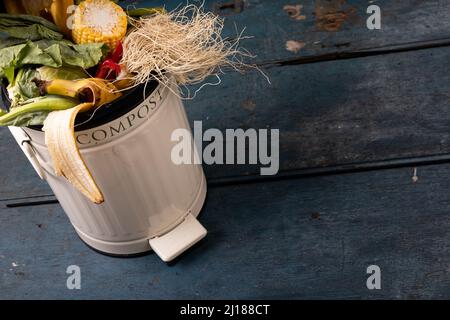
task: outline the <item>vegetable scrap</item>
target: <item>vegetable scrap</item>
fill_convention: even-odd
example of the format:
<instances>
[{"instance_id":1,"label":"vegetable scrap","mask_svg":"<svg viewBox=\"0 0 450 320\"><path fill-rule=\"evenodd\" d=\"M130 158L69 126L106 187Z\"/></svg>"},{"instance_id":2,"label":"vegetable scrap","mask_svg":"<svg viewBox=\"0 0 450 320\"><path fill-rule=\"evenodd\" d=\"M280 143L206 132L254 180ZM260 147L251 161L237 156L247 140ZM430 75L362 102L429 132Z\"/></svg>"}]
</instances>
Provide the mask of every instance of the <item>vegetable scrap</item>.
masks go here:
<instances>
[{"instance_id":1,"label":"vegetable scrap","mask_svg":"<svg viewBox=\"0 0 450 320\"><path fill-rule=\"evenodd\" d=\"M73 21L72 36L75 42L79 44L103 42L107 44L111 50L114 50L120 40L124 38L127 31L127 15L121 7L111 1L105 0L87 0L82 2L75 10Z\"/></svg>"},{"instance_id":2,"label":"vegetable scrap","mask_svg":"<svg viewBox=\"0 0 450 320\"><path fill-rule=\"evenodd\" d=\"M243 58L251 55L239 48L239 36L233 41L221 37L224 19L193 5L188 5L176 11L168 12L162 8L121 8L120 1L100 0L43 0L39 1L3 0L7 13L0 13L0 77L3 96L7 96L7 103L0 104L0 126L41 126L56 174L64 177L83 194L95 203L102 203L105 199L82 158L75 137L74 127L78 113L95 110L115 101L133 87L157 80L161 85L172 88L172 80L179 86L200 83L210 76L222 74L222 67L231 67L236 70L241 70Z\"/></svg>"}]
</instances>

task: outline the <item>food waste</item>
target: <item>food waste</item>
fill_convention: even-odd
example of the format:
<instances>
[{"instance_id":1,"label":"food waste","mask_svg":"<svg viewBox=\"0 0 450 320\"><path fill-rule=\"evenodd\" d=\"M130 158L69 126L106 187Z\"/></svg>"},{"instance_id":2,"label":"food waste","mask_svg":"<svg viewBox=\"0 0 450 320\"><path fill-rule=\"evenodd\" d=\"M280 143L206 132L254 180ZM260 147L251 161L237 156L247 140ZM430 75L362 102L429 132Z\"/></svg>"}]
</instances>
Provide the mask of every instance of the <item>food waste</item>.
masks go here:
<instances>
[{"instance_id":1,"label":"food waste","mask_svg":"<svg viewBox=\"0 0 450 320\"><path fill-rule=\"evenodd\" d=\"M233 40L222 39L220 35L224 20L193 5L187 5L177 11L168 12L162 8L122 8L120 1L100 0L75 1L71 0L2 0L7 13L0 13L0 79L3 92L9 102L0 108L0 125L22 127L41 126L56 175L65 177L72 185L93 202L99 204L106 200L83 159L76 142L74 130L77 114L94 110L115 101L133 87L154 80L168 88L173 80L180 86L199 83L212 75L219 75L224 67L238 68L245 65L241 59L249 55L238 48L239 37Z\"/></svg>"}]
</instances>

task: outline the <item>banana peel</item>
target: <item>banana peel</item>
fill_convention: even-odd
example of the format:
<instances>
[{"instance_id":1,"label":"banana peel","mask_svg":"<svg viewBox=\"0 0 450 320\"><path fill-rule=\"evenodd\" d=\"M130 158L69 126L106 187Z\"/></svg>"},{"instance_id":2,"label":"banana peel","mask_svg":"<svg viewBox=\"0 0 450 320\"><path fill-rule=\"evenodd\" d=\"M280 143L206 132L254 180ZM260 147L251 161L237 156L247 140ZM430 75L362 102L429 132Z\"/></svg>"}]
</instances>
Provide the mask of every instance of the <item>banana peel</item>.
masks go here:
<instances>
[{"instance_id":1,"label":"banana peel","mask_svg":"<svg viewBox=\"0 0 450 320\"><path fill-rule=\"evenodd\" d=\"M121 95L118 91L116 86L110 82L106 80L98 78L86 78L88 79L68 80L59 79L47 81L43 80L33 79L35 83L40 91L41 95L47 95L47 94L64 96L78 99L82 102L92 102L96 108L117 99Z\"/></svg>"},{"instance_id":2,"label":"banana peel","mask_svg":"<svg viewBox=\"0 0 450 320\"><path fill-rule=\"evenodd\" d=\"M66 80L54 80L49 82L41 83L40 89L50 94L57 94L79 99L84 102L71 109L51 112L45 120L43 130L45 133L45 141L49 151L54 167L56 176L63 176L76 188L93 202L99 204L104 202L104 197L81 156L75 137L74 127L76 115L80 112L84 112L93 108L97 108L116 99L121 95L111 83L102 79L93 78L72 81Z\"/></svg>"},{"instance_id":3,"label":"banana peel","mask_svg":"<svg viewBox=\"0 0 450 320\"><path fill-rule=\"evenodd\" d=\"M50 113L44 123L45 141L51 156L55 171L56 176L63 176L76 188L93 202L99 204L103 202L104 198L100 190L83 160L79 151L74 134L74 124L76 115L80 112L89 110L93 107L93 103L82 103L74 108Z\"/></svg>"}]
</instances>

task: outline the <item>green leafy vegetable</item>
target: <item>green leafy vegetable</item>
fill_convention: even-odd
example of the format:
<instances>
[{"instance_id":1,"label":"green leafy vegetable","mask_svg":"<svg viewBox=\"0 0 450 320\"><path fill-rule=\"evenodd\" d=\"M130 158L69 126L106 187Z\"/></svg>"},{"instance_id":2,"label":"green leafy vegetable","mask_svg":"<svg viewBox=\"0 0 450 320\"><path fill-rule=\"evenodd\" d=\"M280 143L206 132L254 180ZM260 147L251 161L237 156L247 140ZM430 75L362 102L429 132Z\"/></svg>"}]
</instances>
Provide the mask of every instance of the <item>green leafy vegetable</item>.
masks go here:
<instances>
[{"instance_id":1,"label":"green leafy vegetable","mask_svg":"<svg viewBox=\"0 0 450 320\"><path fill-rule=\"evenodd\" d=\"M98 43L75 45L68 41L64 40L42 40L35 42L27 41L27 43L1 49L0 52L0 78L6 77L10 83L14 81L14 74L13 70L20 68L26 65L43 65L58 68L64 66L68 66L81 67L85 69L95 66L101 61L108 51L108 46L102 43Z\"/></svg>"},{"instance_id":2,"label":"green leafy vegetable","mask_svg":"<svg viewBox=\"0 0 450 320\"><path fill-rule=\"evenodd\" d=\"M20 95L26 100L37 97L41 94L40 93L36 85L32 80L38 76L38 74L36 70L30 69L21 69L25 71L23 71L23 75L18 79L17 84L19 91Z\"/></svg>"},{"instance_id":3,"label":"green leafy vegetable","mask_svg":"<svg viewBox=\"0 0 450 320\"><path fill-rule=\"evenodd\" d=\"M15 126L19 127L34 126L43 125L44 122L50 112L46 111L39 111L35 112L30 112L21 114L14 118L9 121L5 121L1 123L0 122L0 126Z\"/></svg>"},{"instance_id":4,"label":"green leafy vegetable","mask_svg":"<svg viewBox=\"0 0 450 320\"><path fill-rule=\"evenodd\" d=\"M56 65L43 64L45 65L55 67L59 67L63 65L80 67L87 69L97 65L106 55L108 53L109 49L107 45L102 43L93 43L76 45L66 40L59 41L49 40L40 40L35 43L39 48L52 57Z\"/></svg>"},{"instance_id":5,"label":"green leafy vegetable","mask_svg":"<svg viewBox=\"0 0 450 320\"><path fill-rule=\"evenodd\" d=\"M14 66L11 66L7 67L2 70L0 68L0 78L2 78L2 74L7 78L9 83L12 83L14 80L15 74L15 70Z\"/></svg>"},{"instance_id":6,"label":"green leafy vegetable","mask_svg":"<svg viewBox=\"0 0 450 320\"><path fill-rule=\"evenodd\" d=\"M107 45L102 43L93 43L76 45L69 41L65 40L60 41L50 40L41 40L34 43L38 48L51 57L56 65L42 64L53 67L60 67L64 65L69 66L81 67L87 69L97 65L104 57L108 53L109 49ZM35 58L29 57L33 60Z\"/></svg>"},{"instance_id":7,"label":"green leafy vegetable","mask_svg":"<svg viewBox=\"0 0 450 320\"><path fill-rule=\"evenodd\" d=\"M57 79L70 80L76 80L86 78L88 77L87 73L81 68L77 67L64 67L56 68L44 66L37 69L39 76L38 78L42 80L49 81Z\"/></svg>"},{"instance_id":8,"label":"green leafy vegetable","mask_svg":"<svg viewBox=\"0 0 450 320\"><path fill-rule=\"evenodd\" d=\"M27 15L16 15L0 14L0 48L4 48L10 46L24 43L28 40L35 41L43 39L56 40L63 40L63 35L58 30L56 26L45 19L38 17Z\"/></svg>"},{"instance_id":9,"label":"green leafy vegetable","mask_svg":"<svg viewBox=\"0 0 450 320\"><path fill-rule=\"evenodd\" d=\"M0 32L0 49L24 43L27 41L23 39L21 39L8 37L8 35Z\"/></svg>"},{"instance_id":10,"label":"green leafy vegetable","mask_svg":"<svg viewBox=\"0 0 450 320\"><path fill-rule=\"evenodd\" d=\"M77 100L69 98L49 95L44 97L39 97L40 93L38 88L32 80L36 78L50 81L56 79L74 80L88 78L84 70L95 66L105 57L109 50L107 44L99 43L76 45L69 41L64 39L57 26L43 18L29 15L18 15L0 14L0 80L6 78L10 84L7 89L11 104L10 113L0 109L0 126L18 126L41 125L51 111L68 109L80 104Z\"/></svg>"},{"instance_id":11,"label":"green leafy vegetable","mask_svg":"<svg viewBox=\"0 0 450 320\"><path fill-rule=\"evenodd\" d=\"M0 15L0 28L19 27L25 27L33 25L38 24L56 32L58 32L58 27L46 19L38 16L28 15L14 15L2 13Z\"/></svg>"},{"instance_id":12,"label":"green leafy vegetable","mask_svg":"<svg viewBox=\"0 0 450 320\"><path fill-rule=\"evenodd\" d=\"M29 100L27 99L38 97L40 94L36 84L31 80L38 76L38 73L35 69L20 69L16 77L12 83L8 86L8 90L9 96L11 100L11 107L13 108L23 102Z\"/></svg>"},{"instance_id":13,"label":"green leafy vegetable","mask_svg":"<svg viewBox=\"0 0 450 320\"><path fill-rule=\"evenodd\" d=\"M43 39L59 40L63 40L63 34L59 33L40 25L36 24L26 27L10 27L3 29L0 25L0 31L7 35L11 38L27 40L35 41Z\"/></svg>"}]
</instances>

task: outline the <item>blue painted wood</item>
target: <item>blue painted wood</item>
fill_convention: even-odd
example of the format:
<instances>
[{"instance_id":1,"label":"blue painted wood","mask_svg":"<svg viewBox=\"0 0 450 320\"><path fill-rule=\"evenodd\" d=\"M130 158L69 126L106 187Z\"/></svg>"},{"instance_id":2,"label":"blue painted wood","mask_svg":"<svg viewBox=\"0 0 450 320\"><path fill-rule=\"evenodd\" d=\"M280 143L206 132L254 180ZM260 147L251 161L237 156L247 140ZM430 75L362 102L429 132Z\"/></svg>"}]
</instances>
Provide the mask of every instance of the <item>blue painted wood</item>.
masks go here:
<instances>
[{"instance_id":1,"label":"blue painted wood","mask_svg":"<svg viewBox=\"0 0 450 320\"><path fill-rule=\"evenodd\" d=\"M10 199L27 197L36 195L53 194L47 183L41 180L36 173L19 147L7 128L0 127L0 166L1 170L0 179L0 201Z\"/></svg>"},{"instance_id":2,"label":"blue painted wood","mask_svg":"<svg viewBox=\"0 0 450 320\"><path fill-rule=\"evenodd\" d=\"M205 88L195 100L186 103L190 120L203 120L205 129L210 127L225 128L249 127L262 128L269 126L278 128L282 131L281 152L282 169L292 169L339 165L352 162L385 160L393 158L446 153L448 118L441 116L448 107L446 95L448 76L442 67L448 60L446 49L416 53L376 58L265 70L270 77L273 85L269 87L262 77L256 73L224 76L222 86ZM282 45L274 47L273 42L283 41L294 31L311 38L310 42L322 41L324 37L337 45L350 36L353 42L351 50L362 49L370 43L372 47L400 44L406 42L431 40L445 37L447 20L439 17L446 14L449 5L436 1L416 2L407 1L395 2L382 1L378 2L386 14L383 20L388 29L375 33L361 30L358 25L343 23L342 28L335 32L316 31L316 22L310 20L316 8L310 3L305 3L303 10L307 17L305 21L292 19L282 9L286 1L273 2L247 1L244 10L240 14L227 15L225 33L230 33L235 23L242 26L249 23L249 34L256 35L249 47L264 60L274 62L278 59L288 59ZM12 141L6 129L0 128L1 149L3 170L0 200L16 197L26 197L51 193L48 187L38 179L16 146L11 147ZM245 167L215 166L206 168L208 177L213 178L255 173L259 167ZM343 46L334 45L332 51L326 46L309 53L300 52L300 56L313 56L331 52ZM397 114L395 128L389 128L388 136L383 121L392 114ZM428 78L433 80L418 93L415 89L418 84L428 83ZM218 2L206 1L206 8L213 10ZM349 5L363 8L367 3L354 1ZM161 5L161 1L143 1L144 5ZM179 5L177 1L165 3L169 9ZM372 76L379 77L376 86L371 88ZM428 110L436 110L424 119L421 114ZM385 103L389 96L388 106L380 107L379 102ZM335 100L345 104L335 108ZM352 89L355 85L360 89L355 94ZM357 140L351 136L354 127ZM341 93L346 92L345 102ZM331 12L337 11L332 8L327 8ZM366 112L373 116L366 118ZM409 106L407 114L405 103ZM273 36L280 33L283 37ZM403 32L403 27L410 32Z\"/></svg>"},{"instance_id":3,"label":"blue painted wood","mask_svg":"<svg viewBox=\"0 0 450 320\"><path fill-rule=\"evenodd\" d=\"M194 100L186 101L186 108L191 121L202 120L204 129L217 128L224 132L228 128L258 129L275 128L280 130L280 170L319 168L424 156L442 156L450 153L450 116L448 112L450 106L449 91L450 75L444 67L450 59L450 54L446 47L362 58L264 69L272 81L270 86L258 72L224 75L220 86L205 87ZM1 159L1 167L8 168L2 177L5 181L0 192L0 199L49 193L48 188L38 180L17 147L12 144L9 132L2 128L0 134L4 142L0 144L1 154L12 154ZM204 167L209 179L259 173L260 165L215 165Z\"/></svg>"},{"instance_id":4,"label":"blue painted wood","mask_svg":"<svg viewBox=\"0 0 450 320\"><path fill-rule=\"evenodd\" d=\"M0 298L188 298L450 298L449 265L449 186L450 164L418 167L418 182L412 182L413 167L214 188L210 188L207 203L200 219L209 231L209 236L173 266L168 267L154 255L126 260L105 257L91 251L82 244L59 206L53 205L0 210ZM305 4L306 21L288 18L281 7L288 2L250 1L242 13L229 16L227 24L249 25L248 34L257 35L255 39L246 41L246 46L257 53L272 81L270 88L257 73L224 76L222 86L207 88L193 101L187 103L190 120L203 119L204 127L233 128L280 128L282 170L347 165L358 162L369 164L391 159L437 155L442 158L449 152L448 73L445 67L450 59L446 48L440 48L340 61L333 61L292 66L287 64L309 62L301 58L343 51L353 52L369 47L375 52L394 45L411 50L424 42L439 46L447 42L449 5L440 1L377 1L384 11L385 29L375 34L363 29L362 20L354 22L345 21L337 31L319 31L311 1ZM1 176L0 199L49 193L48 188L38 180L5 129L0 129ZM205 168L209 178L254 174L258 168L241 166L215 166ZM382 291L369 291L366 287L366 268L371 264L380 265L382 272ZM73 264L80 265L82 272L82 291L66 290L66 267ZM287 40L303 41L307 45L297 53L286 51L284 45ZM347 1L346 7L367 2ZM358 15L363 18L362 6L358 6Z\"/></svg>"},{"instance_id":5,"label":"blue painted wood","mask_svg":"<svg viewBox=\"0 0 450 320\"><path fill-rule=\"evenodd\" d=\"M145 298L149 299L180 298L188 299L303 298L450 298L450 280L448 272L450 264L450 222L449 211L450 165L422 166L417 170L418 182L412 182L413 168L386 170L353 174L311 178L210 189L206 205L199 219L209 231L208 236L173 266L167 266L154 255L130 259L122 259L106 257L91 251L79 240L59 206L55 205L0 210L0 298L57 299L86 298ZM369 291L366 287L366 268L373 263L381 267L382 290ZM77 291L66 290L66 268L70 265L81 266L82 289Z\"/></svg>"},{"instance_id":6,"label":"blue painted wood","mask_svg":"<svg viewBox=\"0 0 450 320\"><path fill-rule=\"evenodd\" d=\"M372 3L365 0L328 0L300 1L280 0L276 1L246 0L243 11L237 14L231 9L219 10L221 4L234 4L235 0L205 0L205 9L224 15L225 19L224 35L230 37L236 36L236 30L246 29L245 34L254 37L243 41L242 45L258 57L252 61L261 62L295 59L342 52L354 52L362 50L377 50L381 47L387 48L394 47L412 48L422 42L449 43L450 39L448 16L450 16L450 2L438 0L417 1L413 0L394 1L388 0L379 0ZM366 25L366 21L369 16L366 12L370 4L377 4L382 9L382 30L369 31ZM135 2L147 6L153 6L164 5L170 10L188 2L179 0L175 1L144 0ZM302 49L287 51L286 46L288 41L297 41ZM303 6L298 14L294 6ZM191 3L200 3L193 1L187 1Z\"/></svg>"},{"instance_id":7,"label":"blue painted wood","mask_svg":"<svg viewBox=\"0 0 450 320\"><path fill-rule=\"evenodd\" d=\"M275 128L280 130L280 170L287 170L314 168L431 155L442 155L450 153L449 116L450 100L448 96L450 79L447 69L443 67L450 58L447 48L424 50L372 57L265 69L273 84L268 85L262 76L255 72L244 75L235 74L224 76L220 86L207 87L192 101L186 101L186 107L191 120L202 119L204 128L218 128L223 132L228 128ZM216 165L204 167L209 178L259 173L259 166L236 166Z\"/></svg>"}]
</instances>

